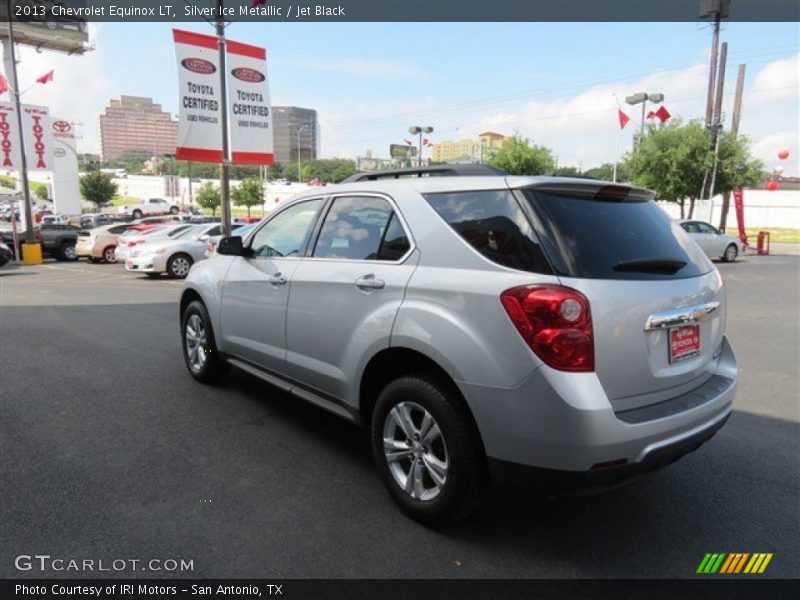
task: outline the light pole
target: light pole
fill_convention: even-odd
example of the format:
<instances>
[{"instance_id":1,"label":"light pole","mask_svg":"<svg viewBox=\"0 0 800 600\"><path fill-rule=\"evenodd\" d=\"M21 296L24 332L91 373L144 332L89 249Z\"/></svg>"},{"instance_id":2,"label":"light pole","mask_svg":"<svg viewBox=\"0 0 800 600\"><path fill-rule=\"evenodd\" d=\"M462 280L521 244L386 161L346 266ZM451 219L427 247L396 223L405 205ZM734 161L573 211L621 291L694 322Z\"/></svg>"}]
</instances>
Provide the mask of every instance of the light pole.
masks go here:
<instances>
[{"instance_id":1,"label":"light pole","mask_svg":"<svg viewBox=\"0 0 800 600\"><path fill-rule=\"evenodd\" d=\"M640 148L644 137L645 113L647 100L653 103L658 104L662 102L664 98L664 93L636 93L625 98L626 103L633 106L642 103L642 112L639 142L639 146Z\"/></svg>"},{"instance_id":2,"label":"light pole","mask_svg":"<svg viewBox=\"0 0 800 600\"><path fill-rule=\"evenodd\" d=\"M422 167L422 148L423 134L431 134L435 129L431 126L419 127L421 126L412 126L407 130L413 135L419 135L418 158L418 167Z\"/></svg>"},{"instance_id":3,"label":"light pole","mask_svg":"<svg viewBox=\"0 0 800 600\"><path fill-rule=\"evenodd\" d=\"M303 131L309 127L307 123L299 127L296 133L297 157L297 177L298 183L301 183L300 169L301 161L301 153L300 136Z\"/></svg>"}]
</instances>

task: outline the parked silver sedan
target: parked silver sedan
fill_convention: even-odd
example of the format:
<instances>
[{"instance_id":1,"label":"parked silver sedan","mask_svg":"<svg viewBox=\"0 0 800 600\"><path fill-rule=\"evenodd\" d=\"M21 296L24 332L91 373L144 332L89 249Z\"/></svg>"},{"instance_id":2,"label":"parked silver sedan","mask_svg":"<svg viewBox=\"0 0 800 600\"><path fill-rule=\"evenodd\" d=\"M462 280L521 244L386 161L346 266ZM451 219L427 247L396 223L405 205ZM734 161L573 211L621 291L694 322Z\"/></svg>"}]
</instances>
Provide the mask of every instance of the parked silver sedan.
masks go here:
<instances>
[{"instance_id":1,"label":"parked silver sedan","mask_svg":"<svg viewBox=\"0 0 800 600\"><path fill-rule=\"evenodd\" d=\"M126 260L125 265L127 270L142 272L151 277L158 277L164 272L175 278L185 278L194 263L207 258L207 253L211 250L221 234L221 224L215 223L202 225L189 226L170 238L155 240L137 247L130 252Z\"/></svg>"},{"instance_id":2,"label":"parked silver sedan","mask_svg":"<svg viewBox=\"0 0 800 600\"><path fill-rule=\"evenodd\" d=\"M684 220L680 222L681 227L688 233L690 238L695 241L709 258L719 258L726 262L734 262L742 250L742 243L738 238L723 233L719 230L706 222L691 220Z\"/></svg>"}]
</instances>

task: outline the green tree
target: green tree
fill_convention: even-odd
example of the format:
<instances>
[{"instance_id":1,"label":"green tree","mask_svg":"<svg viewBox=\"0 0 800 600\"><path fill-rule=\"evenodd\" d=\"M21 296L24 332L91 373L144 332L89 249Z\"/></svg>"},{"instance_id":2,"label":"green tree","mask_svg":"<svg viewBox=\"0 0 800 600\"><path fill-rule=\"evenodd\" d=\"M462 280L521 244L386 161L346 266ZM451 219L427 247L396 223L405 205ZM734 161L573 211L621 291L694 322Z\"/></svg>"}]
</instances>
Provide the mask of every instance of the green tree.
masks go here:
<instances>
[{"instance_id":1,"label":"green tree","mask_svg":"<svg viewBox=\"0 0 800 600\"><path fill-rule=\"evenodd\" d=\"M710 138L703 124L697 120L685 123L676 118L661 127L650 126L643 141L635 151L625 158L625 167L629 170L632 183L654 190L659 200L680 204L681 218L692 218L695 201L700 195L706 173L712 167L713 155L710 145ZM687 216L686 212L686 199L690 202Z\"/></svg>"},{"instance_id":2,"label":"green tree","mask_svg":"<svg viewBox=\"0 0 800 600\"><path fill-rule=\"evenodd\" d=\"M282 173L282 177L290 181L298 181L298 166L296 162L292 162L283 166Z\"/></svg>"},{"instance_id":3,"label":"green tree","mask_svg":"<svg viewBox=\"0 0 800 600\"><path fill-rule=\"evenodd\" d=\"M80 178L80 192L84 199L95 204L98 208L110 202L117 193L117 186L112 180L112 175L97 171L93 171Z\"/></svg>"},{"instance_id":4,"label":"green tree","mask_svg":"<svg viewBox=\"0 0 800 600\"><path fill-rule=\"evenodd\" d=\"M727 217L731 192L737 189L761 184L767 176L763 163L752 156L750 148L750 139L746 136L738 136L729 131L721 132L719 143L718 162L716 176L714 180L714 194L723 193L723 207L721 213L719 226L723 232L727 224Z\"/></svg>"},{"instance_id":5,"label":"green tree","mask_svg":"<svg viewBox=\"0 0 800 600\"><path fill-rule=\"evenodd\" d=\"M505 171L510 174L519 175L538 175L552 173L555 169L555 160L551 150L543 146L534 145L528 138L516 134L504 140L503 144L489 160L489 164Z\"/></svg>"},{"instance_id":6,"label":"green tree","mask_svg":"<svg viewBox=\"0 0 800 600\"><path fill-rule=\"evenodd\" d=\"M578 168L571 166L563 166L557 168L554 173L556 176L569 177L577 177L582 175Z\"/></svg>"},{"instance_id":7,"label":"green tree","mask_svg":"<svg viewBox=\"0 0 800 600\"><path fill-rule=\"evenodd\" d=\"M591 178L606 181L613 181L614 177L614 163L605 163L599 166L589 169L583 173L585 176ZM617 165L617 181L630 181L630 176L626 165L624 162Z\"/></svg>"},{"instance_id":8,"label":"green tree","mask_svg":"<svg viewBox=\"0 0 800 600\"><path fill-rule=\"evenodd\" d=\"M239 186L235 187L231 192L231 199L233 204L237 206L245 206L247 209L247 216L250 217L252 206L262 206L264 202L264 188L260 179L253 178L249 178L242 181Z\"/></svg>"},{"instance_id":9,"label":"green tree","mask_svg":"<svg viewBox=\"0 0 800 600\"><path fill-rule=\"evenodd\" d=\"M333 158L335 159L314 159L306 162L301 165L301 173L303 181L308 181L315 179L328 183L338 183L356 172L356 165L354 161L349 159Z\"/></svg>"},{"instance_id":10,"label":"green tree","mask_svg":"<svg viewBox=\"0 0 800 600\"><path fill-rule=\"evenodd\" d=\"M201 208L212 210L212 216L215 215L217 209L220 205L220 189L210 182L207 182L201 186L195 196L195 201Z\"/></svg>"},{"instance_id":11,"label":"green tree","mask_svg":"<svg viewBox=\"0 0 800 600\"><path fill-rule=\"evenodd\" d=\"M36 198L40 200L45 201L49 199L48 187L46 184L39 182L30 182L30 188L33 194Z\"/></svg>"}]
</instances>

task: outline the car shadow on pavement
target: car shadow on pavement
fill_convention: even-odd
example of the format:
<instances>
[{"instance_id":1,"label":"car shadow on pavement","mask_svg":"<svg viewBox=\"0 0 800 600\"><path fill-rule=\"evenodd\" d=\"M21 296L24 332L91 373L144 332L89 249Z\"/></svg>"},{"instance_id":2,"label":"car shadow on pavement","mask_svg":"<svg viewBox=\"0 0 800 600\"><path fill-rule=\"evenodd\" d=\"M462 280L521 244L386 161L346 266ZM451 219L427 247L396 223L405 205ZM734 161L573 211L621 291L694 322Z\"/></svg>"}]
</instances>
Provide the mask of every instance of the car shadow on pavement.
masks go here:
<instances>
[{"instance_id":1,"label":"car shadow on pavement","mask_svg":"<svg viewBox=\"0 0 800 600\"><path fill-rule=\"evenodd\" d=\"M778 552L783 559L771 565L771 576L800 576L800 524L796 517L800 502L797 458L800 454L800 423L735 411L726 427L695 452L660 470L608 491L585 496L549 497L513 484L494 489L488 504L471 517L440 530L443 535L489 548L499 554L527 555L531 560L567 561L583 573L610 574L619 577L691 577L703 554L714 551ZM660 558L649 563L631 557L632 553L648 553Z\"/></svg>"}]
</instances>

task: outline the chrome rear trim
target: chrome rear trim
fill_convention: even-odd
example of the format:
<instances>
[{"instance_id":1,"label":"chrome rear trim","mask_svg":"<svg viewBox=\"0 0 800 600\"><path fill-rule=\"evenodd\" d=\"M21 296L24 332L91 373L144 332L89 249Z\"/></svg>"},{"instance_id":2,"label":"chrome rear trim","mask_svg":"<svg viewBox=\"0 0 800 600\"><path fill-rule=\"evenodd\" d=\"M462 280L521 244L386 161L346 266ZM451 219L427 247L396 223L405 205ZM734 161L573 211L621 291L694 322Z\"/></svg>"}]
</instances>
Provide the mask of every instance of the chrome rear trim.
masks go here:
<instances>
[{"instance_id":1,"label":"chrome rear trim","mask_svg":"<svg viewBox=\"0 0 800 600\"><path fill-rule=\"evenodd\" d=\"M649 331L668 328L693 323L699 322L711 315L717 310L720 304L717 300L706 303L666 310L654 313L648 317L644 330Z\"/></svg>"}]
</instances>

